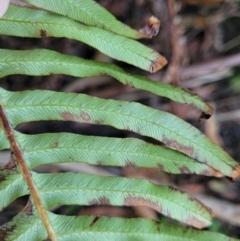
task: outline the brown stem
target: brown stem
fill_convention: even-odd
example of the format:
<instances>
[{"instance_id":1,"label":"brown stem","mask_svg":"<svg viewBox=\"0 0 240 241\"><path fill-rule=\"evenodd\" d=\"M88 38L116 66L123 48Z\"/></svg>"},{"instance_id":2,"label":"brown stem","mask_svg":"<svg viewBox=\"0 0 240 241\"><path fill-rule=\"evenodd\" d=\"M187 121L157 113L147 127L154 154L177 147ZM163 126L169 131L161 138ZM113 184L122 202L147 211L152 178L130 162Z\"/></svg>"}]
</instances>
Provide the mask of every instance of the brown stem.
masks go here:
<instances>
[{"instance_id":1,"label":"brown stem","mask_svg":"<svg viewBox=\"0 0 240 241\"><path fill-rule=\"evenodd\" d=\"M179 39L177 27L175 26L174 21L176 15L175 8L175 1L173 0L168 0L168 4L169 18L169 24L170 34L169 38L170 38L172 52L171 61L169 66L165 75L165 81L163 82L171 82L173 85L178 86L180 78L179 77L181 55L181 49L179 45Z\"/></svg>"},{"instance_id":2,"label":"brown stem","mask_svg":"<svg viewBox=\"0 0 240 241\"><path fill-rule=\"evenodd\" d=\"M19 146L16 138L14 134L14 130L11 125L4 110L2 105L0 105L0 118L2 122L2 125L9 141L13 153L16 161L27 184L30 191L31 196L34 202L38 212L39 216L45 227L48 233L49 237L51 241L57 241L55 232L54 231L51 225L44 207L41 201L37 188L34 183L32 179L31 174L24 160L21 150Z\"/></svg>"}]
</instances>

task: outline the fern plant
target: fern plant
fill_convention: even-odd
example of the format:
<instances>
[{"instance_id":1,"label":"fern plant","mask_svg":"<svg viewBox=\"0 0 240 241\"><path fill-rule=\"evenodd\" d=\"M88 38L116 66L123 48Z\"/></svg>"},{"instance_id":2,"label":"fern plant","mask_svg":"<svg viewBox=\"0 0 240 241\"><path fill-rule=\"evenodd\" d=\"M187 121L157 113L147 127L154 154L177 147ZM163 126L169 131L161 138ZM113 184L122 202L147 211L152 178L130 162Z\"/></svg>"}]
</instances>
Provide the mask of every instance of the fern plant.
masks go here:
<instances>
[{"instance_id":1,"label":"fern plant","mask_svg":"<svg viewBox=\"0 0 240 241\"><path fill-rule=\"evenodd\" d=\"M96 240L182 240L211 241L215 239L220 241L237 240L223 235L181 226L171 226L158 223L152 220L136 218L128 219L86 216L72 217L54 214L51 209L59 205L92 205L147 206L165 215L195 228L204 228L211 224L211 211L188 194L169 186L155 185L146 180L75 173L60 173L44 174L36 173L32 169L43 164L72 162L124 167L129 165L138 167L157 168L172 174L186 173L221 177L225 176L235 179L240 175L239 165L219 147L214 144L195 128L172 114L162 111L156 110L138 103L102 99L81 94L65 93L43 90L12 92L0 88L0 150L11 149L12 157L9 162L0 172L0 210L2 210L18 197L29 195L29 201L26 207L9 222L0 229L0 240L36 241L49 239L53 241ZM121 60L154 73L166 64L166 60L156 52L142 45L134 39L153 36L157 33L159 25L157 19L151 18L147 26L140 31L136 31L120 23L107 11L92 0L23 0L21 6L10 5L6 13L0 20L0 34L22 37L64 37L84 42L98 49L102 52L116 59ZM27 50L23 51L0 49L0 77L14 74L37 75L63 74L79 77L86 77L107 74L128 85L151 92L178 102L193 105L204 113L205 117L211 115L212 110L202 99L179 88L153 81L143 76L131 75L115 65L87 60L44 49ZM35 135L27 135L17 131L16 127L22 123L40 120L56 120L109 125L119 129L130 130L144 136L151 137L163 142L165 146L154 145L135 138L116 138L85 136L67 133L47 133Z\"/></svg>"}]
</instances>

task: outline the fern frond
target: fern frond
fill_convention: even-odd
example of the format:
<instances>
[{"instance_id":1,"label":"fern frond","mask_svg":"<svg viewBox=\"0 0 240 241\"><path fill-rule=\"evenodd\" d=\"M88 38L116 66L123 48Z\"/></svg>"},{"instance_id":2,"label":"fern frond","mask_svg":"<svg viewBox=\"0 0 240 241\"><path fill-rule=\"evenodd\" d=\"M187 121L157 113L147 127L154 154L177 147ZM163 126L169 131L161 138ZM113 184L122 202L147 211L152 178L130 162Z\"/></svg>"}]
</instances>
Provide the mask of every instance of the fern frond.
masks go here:
<instances>
[{"instance_id":1,"label":"fern frond","mask_svg":"<svg viewBox=\"0 0 240 241\"><path fill-rule=\"evenodd\" d=\"M219 241L237 241L237 239L226 237L225 235L204 231L200 231L189 228L188 229L180 226L161 223L161 224L148 220L140 218L136 219L136 218L129 219L101 217L99 218L90 216L70 217L54 214L49 212L48 215L52 223L57 235L58 241L78 241L80 240L87 241L96 239L102 241L107 239L117 241L145 241L149 240L156 241L162 240L167 241L174 241L172 240L184 241L188 240L195 241L211 241L216 239ZM29 212L30 206L14 218L4 229L2 233L9 238L8 241L37 240L44 240L47 236L46 232L40 221L35 214L34 209ZM33 230L35 232L29 232L29 230ZM28 223L24 221L28 219ZM22 226L19 228L19 223ZM0 232L0 238L1 236L1 230Z\"/></svg>"},{"instance_id":2,"label":"fern frond","mask_svg":"<svg viewBox=\"0 0 240 241\"><path fill-rule=\"evenodd\" d=\"M26 207L8 223L0 228L0 241L40 241L48 239L52 241L103 240L162 240L166 241L179 240L208 241L216 239L220 241L232 241L236 240L219 234L198 231L193 229L166 225L143 219L133 219L86 217L69 217L54 214L52 208L62 205L102 205L125 206L145 206L174 219L197 228L202 228L211 224L211 212L201 203L186 193L169 186L157 185L145 180L119 177L107 177L95 175L75 173L64 173L42 174L34 172L33 168L45 164L75 162L85 162L93 165L128 166L151 168L157 168L170 173L192 173L217 176L227 176L234 179L240 175L240 167L229 155L209 140L198 130L174 115L147 107L142 104L96 98L81 94L63 93L40 90L17 92L10 92L0 88L0 150L11 149L12 153L8 164L0 172L0 211L16 199L29 194L29 201ZM30 9L11 5L6 14L0 21L0 34L16 36L41 38L50 37L64 37L81 41L116 59L129 63L154 73L167 63L166 59L156 52L133 40L147 36L124 25L92 0L55 0L51 1L22 0L49 11ZM46 50L38 50L27 51L0 50L0 77L13 74L41 75L58 74L65 74L77 77L85 77L103 74L110 75L125 84L163 96L179 102L194 105L209 116L213 110L197 96L190 94L179 88L152 81L145 77L127 74L115 65L91 61ZM17 126L22 123L41 120L72 121L82 123L109 125L119 129L132 131L144 136L152 137L164 143L166 147L150 144L135 138L116 138L85 136L67 133L28 135L16 131Z\"/></svg>"},{"instance_id":3,"label":"fern frond","mask_svg":"<svg viewBox=\"0 0 240 241\"><path fill-rule=\"evenodd\" d=\"M148 48L134 40L118 35L116 35L108 31L98 28L84 25L63 16L43 11L19 7L10 4L10 6L6 14L0 20L0 35L8 35L22 37L32 37L36 38L49 37L64 37L77 40L85 43L112 57L151 72L155 72L164 66L167 62L165 58L153 50Z\"/></svg>"},{"instance_id":4,"label":"fern frond","mask_svg":"<svg viewBox=\"0 0 240 241\"><path fill-rule=\"evenodd\" d=\"M98 27L112 32L116 34L135 39L151 37L138 31L132 29L126 25L115 19L115 17L96 2L92 0L83 0L79 1L69 0L54 0L50 1L46 0L23 0L23 1L44 9L66 16L86 24L87 25Z\"/></svg>"},{"instance_id":5,"label":"fern frond","mask_svg":"<svg viewBox=\"0 0 240 241\"><path fill-rule=\"evenodd\" d=\"M126 85L130 85L136 88L146 90L155 94L166 97L174 101L195 106L206 114L211 115L213 109L208 105L198 96L185 91L183 89L159 82L153 81L145 77L137 75L132 75L127 73L123 70L115 65L106 63L93 61L62 54L49 50L39 49L28 51L23 51L0 49L0 77L13 74L39 75L60 74L65 74L77 77L86 77L104 74L110 75Z\"/></svg>"},{"instance_id":6,"label":"fern frond","mask_svg":"<svg viewBox=\"0 0 240 241\"><path fill-rule=\"evenodd\" d=\"M237 171L238 165L230 156L219 147L214 144L204 135L194 127L175 116L167 112L155 110L137 103L131 103L122 101L110 100L106 100L81 94L61 93L50 91L34 91L10 92L0 89L0 94L1 100L12 126L16 126L21 123L30 121L47 120L53 120L74 121L82 123L100 124L109 125L119 129L129 130L145 136L151 137L164 143L168 146L178 150L195 159L202 163L206 164L224 174L231 177L235 177Z\"/></svg>"},{"instance_id":7,"label":"fern frond","mask_svg":"<svg viewBox=\"0 0 240 241\"><path fill-rule=\"evenodd\" d=\"M190 197L189 195L171 187L155 185L145 180L134 179L130 179L119 177L106 177L87 174L69 173L47 174L37 174L33 172L31 174L32 181L35 185L44 208L48 210L59 205L102 205L125 206L145 206L153 209L158 212L166 215L181 222L201 228L211 224L211 216L208 210L200 203ZM0 183L0 188L5 196L9 198L8 200L0 200L0 210L13 200L20 196L30 194L24 182L22 175L5 171L4 181ZM17 185L21 186L18 191Z\"/></svg>"},{"instance_id":8,"label":"fern frond","mask_svg":"<svg viewBox=\"0 0 240 241\"><path fill-rule=\"evenodd\" d=\"M221 176L221 173L217 173L214 169L203 163L199 163L183 154L174 150L160 146L150 144L134 138L114 138L90 136L85 136L67 133L28 135L21 134L16 132L15 134L20 143L24 158L29 169L32 169L40 165L55 163L78 162L82 163L83 162L95 165L120 166L120 167L129 166L152 168L157 168L169 173L177 174L184 173L192 173L208 175Z\"/></svg>"}]
</instances>

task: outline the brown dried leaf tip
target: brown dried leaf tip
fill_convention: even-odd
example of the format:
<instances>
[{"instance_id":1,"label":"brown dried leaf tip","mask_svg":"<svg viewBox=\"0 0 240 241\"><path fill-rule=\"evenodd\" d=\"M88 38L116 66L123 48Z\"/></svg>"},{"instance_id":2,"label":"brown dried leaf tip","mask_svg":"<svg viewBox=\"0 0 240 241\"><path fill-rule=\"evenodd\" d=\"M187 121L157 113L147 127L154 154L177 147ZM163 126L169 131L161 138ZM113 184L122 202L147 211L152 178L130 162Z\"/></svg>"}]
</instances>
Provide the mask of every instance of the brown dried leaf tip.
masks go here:
<instances>
[{"instance_id":1,"label":"brown dried leaf tip","mask_svg":"<svg viewBox=\"0 0 240 241\"><path fill-rule=\"evenodd\" d=\"M212 116L213 112L213 108L209 105L208 104L208 109L206 111L201 114L200 118L208 119Z\"/></svg>"},{"instance_id":2,"label":"brown dried leaf tip","mask_svg":"<svg viewBox=\"0 0 240 241\"><path fill-rule=\"evenodd\" d=\"M147 36L145 37L152 38L154 36L156 36L158 34L160 26L160 21L155 17L153 16L149 18L148 22L144 27L139 30L139 32L140 32Z\"/></svg>"},{"instance_id":3,"label":"brown dried leaf tip","mask_svg":"<svg viewBox=\"0 0 240 241\"><path fill-rule=\"evenodd\" d=\"M154 73L161 69L168 63L165 57L164 57L160 55L157 59L153 62L152 63L149 70L151 73Z\"/></svg>"},{"instance_id":4,"label":"brown dried leaf tip","mask_svg":"<svg viewBox=\"0 0 240 241\"><path fill-rule=\"evenodd\" d=\"M211 117L212 113L208 113L202 112L199 118L200 119L209 119Z\"/></svg>"}]
</instances>

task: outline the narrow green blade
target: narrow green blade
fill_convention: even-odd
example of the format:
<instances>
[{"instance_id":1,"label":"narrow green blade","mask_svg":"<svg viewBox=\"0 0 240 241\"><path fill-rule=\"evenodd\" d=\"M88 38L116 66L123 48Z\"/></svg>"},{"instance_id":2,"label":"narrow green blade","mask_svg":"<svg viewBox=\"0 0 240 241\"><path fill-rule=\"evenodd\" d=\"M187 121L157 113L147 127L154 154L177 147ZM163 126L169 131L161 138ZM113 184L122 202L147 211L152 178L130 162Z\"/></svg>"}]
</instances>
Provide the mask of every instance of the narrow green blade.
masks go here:
<instances>
[{"instance_id":1,"label":"narrow green blade","mask_svg":"<svg viewBox=\"0 0 240 241\"><path fill-rule=\"evenodd\" d=\"M48 215L56 233L56 239L59 241L87 241L94 240L103 241L107 240L122 241L160 241L210 241L214 240L223 241L238 241L238 239L230 238L224 235L212 232L198 230L190 228L185 228L181 226L162 223L157 223L151 220L140 218L125 219L121 218L113 217L112 218L106 217L83 216L73 217L54 214L49 212ZM0 229L0 237L7 241L43 240L47 239L47 234L42 226L40 221L37 216L32 216L28 215L24 211L19 214L8 224Z\"/></svg>"},{"instance_id":2,"label":"narrow green blade","mask_svg":"<svg viewBox=\"0 0 240 241\"><path fill-rule=\"evenodd\" d=\"M17 171L9 170L0 170L0 211L6 207L13 201L17 198L28 194L29 192L26 184L23 178Z\"/></svg>"},{"instance_id":3,"label":"narrow green blade","mask_svg":"<svg viewBox=\"0 0 240 241\"><path fill-rule=\"evenodd\" d=\"M44 120L57 120L74 121L84 123L99 124L110 125L119 129L123 129L132 131L142 135L151 137L161 141L167 145L182 152L195 159L212 167L218 171L228 176L235 178L239 175L239 165L225 152L221 148L214 144L195 128L172 114L147 107L138 103L131 103L122 101L110 100L106 100L81 94L65 93L61 93L50 91L44 91L38 90L34 91L10 92L0 89L0 97L10 122L14 126L24 122Z\"/></svg>"},{"instance_id":4,"label":"narrow green blade","mask_svg":"<svg viewBox=\"0 0 240 241\"><path fill-rule=\"evenodd\" d=\"M236 241L238 239L230 238L224 235L205 231L200 231L193 229L169 224L157 223L153 221L139 218L137 219L132 219L110 218L104 217L97 219L96 217L82 216L77 218L60 216L60 215L51 214L51 219L57 224L55 228L59 234L59 241L65 241L71 239L71 241L79 241L77 240L87 241L95 239L99 240L130 241L204 241L211 241L215 240L222 241ZM63 225L67 223L67 226ZM69 233L66 234L67 230Z\"/></svg>"},{"instance_id":5,"label":"narrow green blade","mask_svg":"<svg viewBox=\"0 0 240 241\"><path fill-rule=\"evenodd\" d=\"M114 58L136 66L143 69L151 72L155 72L164 66L167 62L165 58L159 54L134 40L118 35L116 35L108 31L98 28L84 25L76 22L66 17L43 11L31 9L11 5L4 17L0 19L0 34L5 35L9 35L23 37L33 37L37 38L50 37L64 37L77 40L85 43Z\"/></svg>"},{"instance_id":6,"label":"narrow green blade","mask_svg":"<svg viewBox=\"0 0 240 241\"><path fill-rule=\"evenodd\" d=\"M78 58L73 56L65 55L56 52L43 49L39 49L27 51L10 50L0 49L0 77L13 74L22 74L40 76L38 75L61 74L65 74L77 77L87 77L95 75L107 74L117 79L125 85L130 85L136 88L146 90L155 94L169 98L174 101L195 106L206 114L210 115L212 112L212 108L208 105L198 96L185 91L183 89L179 88L159 82L153 81L145 77L136 75L132 75L125 72L120 68L115 65Z\"/></svg>"},{"instance_id":7,"label":"narrow green blade","mask_svg":"<svg viewBox=\"0 0 240 241\"><path fill-rule=\"evenodd\" d=\"M132 138L114 138L90 136L85 136L65 133L30 135L24 135L20 133L16 133L17 137L22 149L24 158L27 164L30 169L34 168L40 165L57 163L76 162L84 162L95 165L120 166L132 166L150 168L157 168L169 173L177 174L184 173L192 173L208 175L221 175L205 164L199 163L183 154L174 150L160 146L150 144L140 140Z\"/></svg>"},{"instance_id":8,"label":"narrow green blade","mask_svg":"<svg viewBox=\"0 0 240 241\"><path fill-rule=\"evenodd\" d=\"M89 25L105 29L117 34L127 37L136 39L149 37L142 33L132 29L126 25L117 20L114 16L102 7L96 2L92 0L83 0L79 1L73 0L50 0L52 1L46 0L23 0L23 1L44 9L66 16L79 21L88 25Z\"/></svg>"},{"instance_id":9,"label":"narrow green blade","mask_svg":"<svg viewBox=\"0 0 240 241\"><path fill-rule=\"evenodd\" d=\"M88 174L70 173L59 173L55 174L36 174L32 176L35 183L39 191L42 202L46 209L52 208L60 204L69 205L103 205L126 206L144 206L152 208L158 212L195 227L202 228L211 224L211 215L207 209L201 203L194 199L186 193L171 187L155 185L145 180L137 179L130 179L119 177L106 177Z\"/></svg>"}]
</instances>

